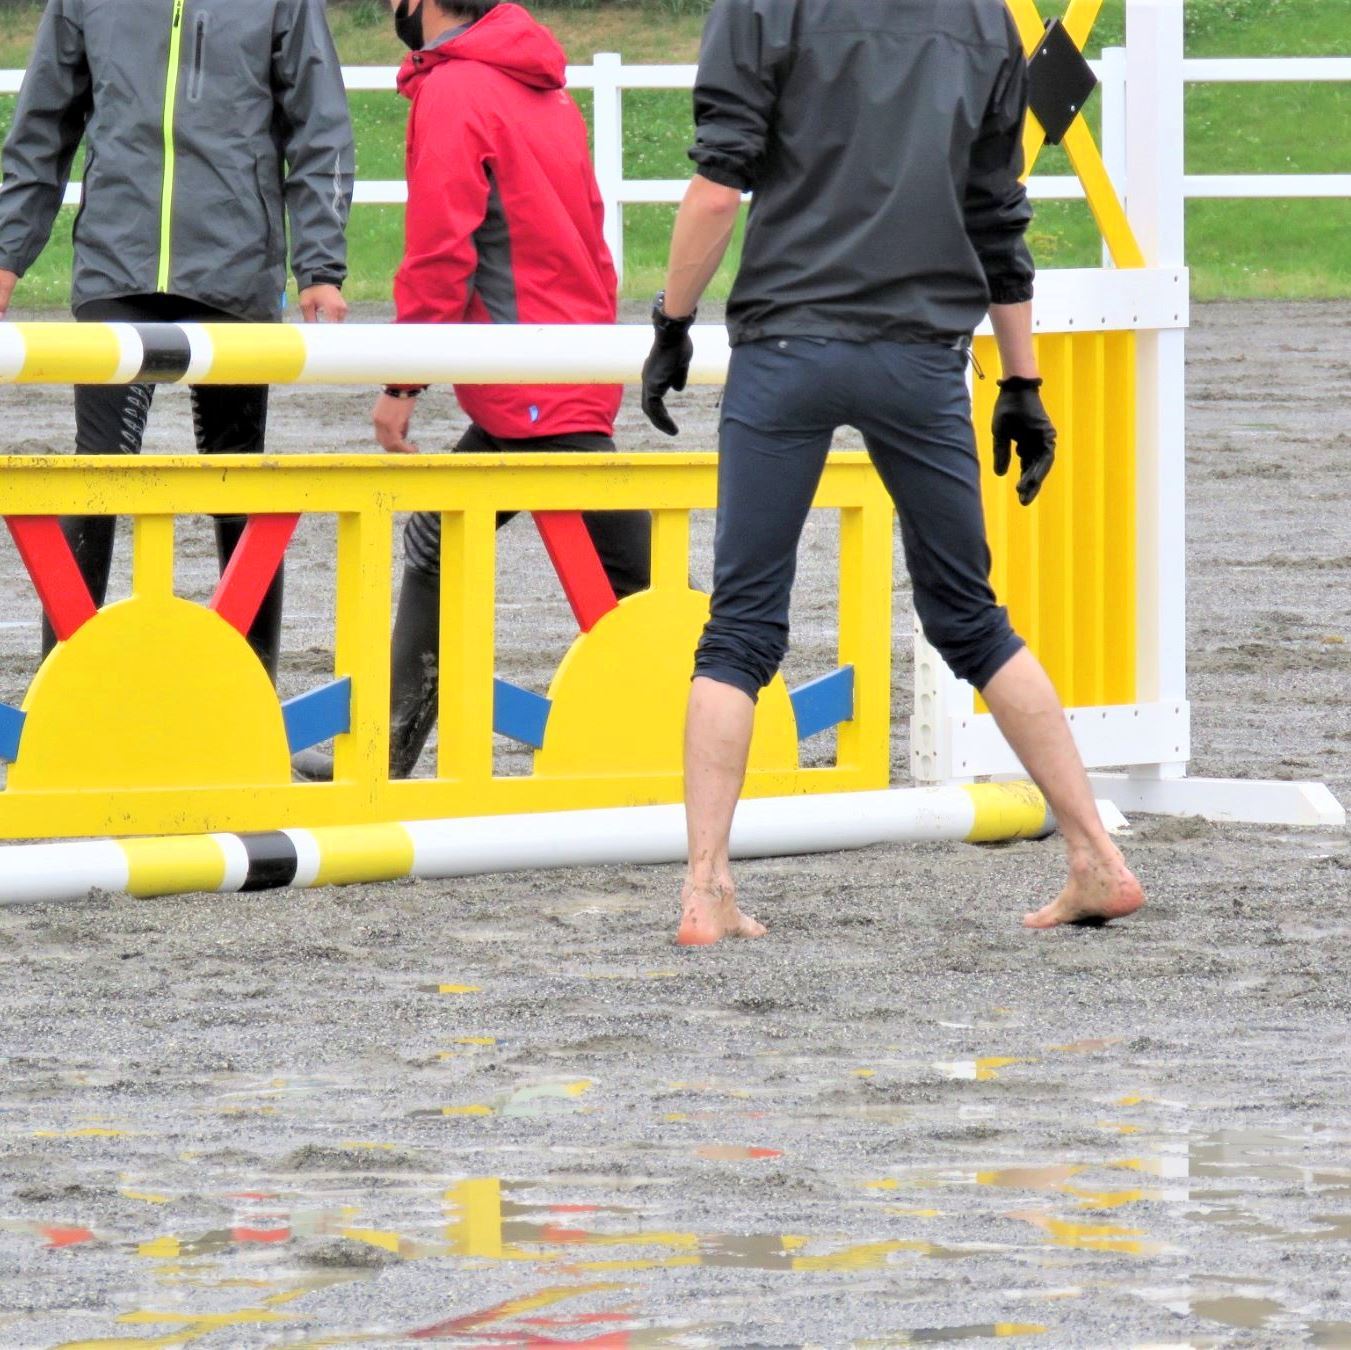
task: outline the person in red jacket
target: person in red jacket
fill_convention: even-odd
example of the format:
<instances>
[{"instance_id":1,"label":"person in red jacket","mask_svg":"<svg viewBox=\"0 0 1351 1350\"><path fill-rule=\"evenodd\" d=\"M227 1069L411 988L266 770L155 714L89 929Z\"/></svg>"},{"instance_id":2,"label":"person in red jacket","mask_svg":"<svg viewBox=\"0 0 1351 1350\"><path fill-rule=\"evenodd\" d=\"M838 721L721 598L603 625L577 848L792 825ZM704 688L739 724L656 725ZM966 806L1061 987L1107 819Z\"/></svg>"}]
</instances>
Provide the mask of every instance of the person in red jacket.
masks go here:
<instances>
[{"instance_id":1,"label":"person in red jacket","mask_svg":"<svg viewBox=\"0 0 1351 1350\"><path fill-rule=\"evenodd\" d=\"M413 51L400 70L398 88L411 101L406 150L407 205L405 254L393 285L398 323L610 324L616 321L617 276L602 233L603 211L581 115L565 89L565 54L550 32L519 5L495 0L391 0L397 33ZM410 775L435 721L438 689L440 514L419 511L405 528L405 564L392 643L390 776ZM455 385L456 398L472 423L454 449L463 452L613 450L613 427L623 391L619 385ZM583 516L617 596L623 597L649 586L650 518L645 512L586 512ZM416 453L408 431L421 387L388 386L372 415L378 442L389 453ZM312 766L308 756L296 764L304 776L329 777L331 765Z\"/></svg>"}]
</instances>

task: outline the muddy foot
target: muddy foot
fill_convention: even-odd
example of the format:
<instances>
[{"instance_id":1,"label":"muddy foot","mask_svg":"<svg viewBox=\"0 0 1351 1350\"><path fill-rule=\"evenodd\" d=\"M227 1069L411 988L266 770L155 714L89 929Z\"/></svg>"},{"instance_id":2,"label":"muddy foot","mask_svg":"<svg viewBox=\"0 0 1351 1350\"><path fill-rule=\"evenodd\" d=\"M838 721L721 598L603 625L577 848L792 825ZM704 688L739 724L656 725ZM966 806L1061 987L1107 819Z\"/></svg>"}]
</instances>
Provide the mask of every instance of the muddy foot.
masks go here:
<instances>
[{"instance_id":1,"label":"muddy foot","mask_svg":"<svg viewBox=\"0 0 1351 1350\"><path fill-rule=\"evenodd\" d=\"M740 911L730 888L717 887L713 888L699 887L686 883L682 891L682 913L675 944L683 946L711 945L727 937L756 938L766 935L765 927Z\"/></svg>"},{"instance_id":2,"label":"muddy foot","mask_svg":"<svg viewBox=\"0 0 1351 1350\"><path fill-rule=\"evenodd\" d=\"M1036 929L1047 929L1062 925L1097 927L1135 912L1144 905L1144 894L1138 881L1118 853L1114 859L1098 858L1084 864L1072 864L1070 880L1057 898L1040 909L1024 915L1023 926Z\"/></svg>"}]
</instances>

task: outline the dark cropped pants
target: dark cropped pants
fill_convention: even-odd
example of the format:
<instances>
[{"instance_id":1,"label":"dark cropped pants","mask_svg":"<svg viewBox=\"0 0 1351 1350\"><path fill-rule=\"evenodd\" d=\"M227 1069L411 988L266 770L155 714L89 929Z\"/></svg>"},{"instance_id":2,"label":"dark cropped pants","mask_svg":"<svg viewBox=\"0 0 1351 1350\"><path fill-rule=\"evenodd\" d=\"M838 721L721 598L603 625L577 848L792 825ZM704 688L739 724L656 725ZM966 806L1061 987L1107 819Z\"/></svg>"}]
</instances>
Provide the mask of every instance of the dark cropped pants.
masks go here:
<instances>
[{"instance_id":1,"label":"dark cropped pants","mask_svg":"<svg viewBox=\"0 0 1351 1350\"><path fill-rule=\"evenodd\" d=\"M981 505L979 472L962 351L943 345L805 338L775 338L736 346L732 355L720 426L719 491L711 616L698 647L695 673L737 687L753 698L773 678L787 649L789 605L799 539L837 426L855 426L897 508L915 607L926 636L958 676L981 688L1022 645L989 586L990 557Z\"/></svg>"}]
</instances>

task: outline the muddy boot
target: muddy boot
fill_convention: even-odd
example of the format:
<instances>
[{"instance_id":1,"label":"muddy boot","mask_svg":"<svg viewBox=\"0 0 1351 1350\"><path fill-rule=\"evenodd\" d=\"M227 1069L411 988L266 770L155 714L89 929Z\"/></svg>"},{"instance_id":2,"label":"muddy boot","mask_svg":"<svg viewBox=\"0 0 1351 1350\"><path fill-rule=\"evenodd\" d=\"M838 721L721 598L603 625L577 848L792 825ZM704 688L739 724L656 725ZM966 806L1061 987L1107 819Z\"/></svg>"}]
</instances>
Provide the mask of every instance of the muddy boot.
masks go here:
<instances>
[{"instance_id":1,"label":"muddy boot","mask_svg":"<svg viewBox=\"0 0 1351 1350\"><path fill-rule=\"evenodd\" d=\"M62 518L61 526L97 609L102 606L105 600L111 567L116 521L115 516L75 516ZM41 652L44 658L56 644L55 634L44 614L42 622Z\"/></svg>"},{"instance_id":2,"label":"muddy boot","mask_svg":"<svg viewBox=\"0 0 1351 1350\"><path fill-rule=\"evenodd\" d=\"M327 752L314 748L308 748L293 755L291 761L293 770L296 776L304 781L317 782L331 782L333 777L333 756Z\"/></svg>"},{"instance_id":3,"label":"muddy boot","mask_svg":"<svg viewBox=\"0 0 1351 1350\"><path fill-rule=\"evenodd\" d=\"M248 633L247 640L262 663L271 681L275 687L280 646L284 583L284 564L279 564L277 571L266 593ZM245 516L222 516L213 518L219 566L223 572L241 537L247 521Z\"/></svg>"},{"instance_id":4,"label":"muddy boot","mask_svg":"<svg viewBox=\"0 0 1351 1350\"><path fill-rule=\"evenodd\" d=\"M390 775L391 779L410 777L437 717L440 583L437 577L405 567L391 643ZM333 756L313 747L292 756L292 768L300 779L315 782L330 782L333 777Z\"/></svg>"},{"instance_id":5,"label":"muddy boot","mask_svg":"<svg viewBox=\"0 0 1351 1350\"><path fill-rule=\"evenodd\" d=\"M405 566L391 645L390 778L409 778L426 743L437 716L439 681L440 578Z\"/></svg>"}]
</instances>

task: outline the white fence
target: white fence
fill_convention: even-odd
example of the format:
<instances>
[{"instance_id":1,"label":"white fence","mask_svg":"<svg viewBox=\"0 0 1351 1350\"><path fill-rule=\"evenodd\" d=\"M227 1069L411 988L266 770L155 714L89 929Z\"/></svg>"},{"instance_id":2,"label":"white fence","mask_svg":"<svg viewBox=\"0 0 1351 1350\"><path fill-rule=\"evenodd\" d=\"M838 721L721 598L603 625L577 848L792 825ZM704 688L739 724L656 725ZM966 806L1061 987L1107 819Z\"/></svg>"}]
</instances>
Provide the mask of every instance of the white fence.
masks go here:
<instances>
[{"instance_id":1,"label":"white fence","mask_svg":"<svg viewBox=\"0 0 1351 1350\"><path fill-rule=\"evenodd\" d=\"M681 199L687 180L625 179L623 168L623 95L626 90L691 90L697 68L692 65L624 65L618 53L597 53L591 66L568 66L568 86L593 91L593 136L595 169L605 207L607 241L618 264L623 258L623 206L631 204L674 203ZM1351 82L1351 57L1321 58L1192 59L1182 62L1183 80L1188 83ZM1351 173L1310 174L1186 175L1182 183L1187 198L1351 198ZM1125 186L1125 110L1126 48L1106 48L1100 61L1090 62L1102 83L1102 146L1105 163L1120 193ZM343 74L349 92L394 92L397 67L344 67ZM1029 185L1032 197L1043 200L1081 200L1084 190L1074 176L1034 175ZM355 202L371 204L401 204L407 199L404 180L363 180L356 184ZM0 95L17 93L24 73L19 70L0 71ZM66 193L67 204L78 204L80 187L72 183Z\"/></svg>"}]
</instances>

